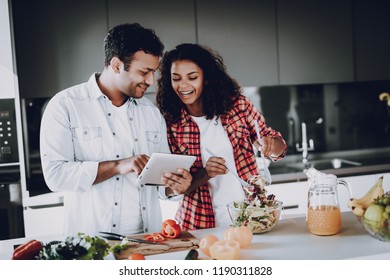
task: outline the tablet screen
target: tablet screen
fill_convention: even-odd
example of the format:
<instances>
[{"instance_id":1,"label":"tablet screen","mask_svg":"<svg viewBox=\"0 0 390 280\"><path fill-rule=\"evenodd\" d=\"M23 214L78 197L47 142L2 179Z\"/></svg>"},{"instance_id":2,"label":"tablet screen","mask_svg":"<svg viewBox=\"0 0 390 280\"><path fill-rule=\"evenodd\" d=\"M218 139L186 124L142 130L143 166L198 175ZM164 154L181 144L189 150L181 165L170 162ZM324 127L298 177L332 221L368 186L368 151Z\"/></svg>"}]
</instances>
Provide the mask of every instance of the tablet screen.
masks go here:
<instances>
[{"instance_id":1,"label":"tablet screen","mask_svg":"<svg viewBox=\"0 0 390 280\"><path fill-rule=\"evenodd\" d=\"M171 154L157 153L153 153L146 165L137 179L137 185L162 185L161 178L168 172L173 173L177 173L178 168L189 170L196 158L196 156L183 155Z\"/></svg>"}]
</instances>

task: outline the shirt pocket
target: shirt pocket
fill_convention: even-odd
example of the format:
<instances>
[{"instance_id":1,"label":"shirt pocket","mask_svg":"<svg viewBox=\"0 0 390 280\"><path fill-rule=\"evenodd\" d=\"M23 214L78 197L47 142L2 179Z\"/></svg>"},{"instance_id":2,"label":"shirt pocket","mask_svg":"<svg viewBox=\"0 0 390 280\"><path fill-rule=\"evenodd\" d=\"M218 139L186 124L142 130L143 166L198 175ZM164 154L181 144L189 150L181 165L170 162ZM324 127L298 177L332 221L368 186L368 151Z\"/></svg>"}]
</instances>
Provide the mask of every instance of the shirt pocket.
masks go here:
<instances>
[{"instance_id":1,"label":"shirt pocket","mask_svg":"<svg viewBox=\"0 0 390 280\"><path fill-rule=\"evenodd\" d=\"M72 135L74 144L75 156L76 160L84 161L87 160L102 160L103 158L102 133L102 129L99 127L76 127L72 129Z\"/></svg>"},{"instance_id":2,"label":"shirt pocket","mask_svg":"<svg viewBox=\"0 0 390 280\"><path fill-rule=\"evenodd\" d=\"M160 144L162 140L162 136L160 132L156 131L146 131L146 135L147 143L149 151L154 152L158 151L159 149Z\"/></svg>"}]
</instances>

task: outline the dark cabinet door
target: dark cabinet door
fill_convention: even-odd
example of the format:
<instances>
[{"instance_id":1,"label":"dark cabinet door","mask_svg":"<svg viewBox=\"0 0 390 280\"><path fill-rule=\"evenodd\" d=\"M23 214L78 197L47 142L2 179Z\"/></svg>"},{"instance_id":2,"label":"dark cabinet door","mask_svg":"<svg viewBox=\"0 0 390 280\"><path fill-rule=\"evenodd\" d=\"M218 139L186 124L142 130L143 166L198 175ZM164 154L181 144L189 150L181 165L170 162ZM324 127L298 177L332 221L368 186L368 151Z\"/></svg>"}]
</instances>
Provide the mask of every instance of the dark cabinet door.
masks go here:
<instances>
[{"instance_id":1,"label":"dark cabinet door","mask_svg":"<svg viewBox=\"0 0 390 280\"><path fill-rule=\"evenodd\" d=\"M356 0L352 2L354 7L355 37L355 77L356 81L380 80L386 80L390 78L390 37L389 33L390 27L389 13L390 9L390 1L384 0L369 1L361 0Z\"/></svg>"},{"instance_id":2,"label":"dark cabinet door","mask_svg":"<svg viewBox=\"0 0 390 280\"><path fill-rule=\"evenodd\" d=\"M39 0L35 1L19 0L12 3L16 51L16 56L20 86L20 93L22 97L49 97L63 89L88 80L89 76L94 72L102 71L103 65L103 39L107 32L106 8L105 0L67 1L51 1Z\"/></svg>"},{"instance_id":3,"label":"dark cabinet door","mask_svg":"<svg viewBox=\"0 0 390 280\"><path fill-rule=\"evenodd\" d=\"M304 0L278 0L277 4L280 80L280 84L330 83L353 81L353 53L351 0L345 0L311 1Z\"/></svg>"},{"instance_id":4,"label":"dark cabinet door","mask_svg":"<svg viewBox=\"0 0 390 280\"><path fill-rule=\"evenodd\" d=\"M274 85L278 83L277 60L276 25L275 10L275 1L249 0L240 1L230 0L220 0L216 1L202 0L197 0L197 14L198 40L200 44L208 46L218 51L223 58L229 73L243 86L251 86Z\"/></svg>"},{"instance_id":5,"label":"dark cabinet door","mask_svg":"<svg viewBox=\"0 0 390 280\"><path fill-rule=\"evenodd\" d=\"M184 1L180 0L167 0L163 1L157 0L139 1L117 0L110 0L108 3L108 11L109 27L111 28L118 24L126 22L137 22L145 27L154 29L157 35L162 40L166 50L169 50L181 43L196 43L195 26L195 1L193 0Z\"/></svg>"}]
</instances>

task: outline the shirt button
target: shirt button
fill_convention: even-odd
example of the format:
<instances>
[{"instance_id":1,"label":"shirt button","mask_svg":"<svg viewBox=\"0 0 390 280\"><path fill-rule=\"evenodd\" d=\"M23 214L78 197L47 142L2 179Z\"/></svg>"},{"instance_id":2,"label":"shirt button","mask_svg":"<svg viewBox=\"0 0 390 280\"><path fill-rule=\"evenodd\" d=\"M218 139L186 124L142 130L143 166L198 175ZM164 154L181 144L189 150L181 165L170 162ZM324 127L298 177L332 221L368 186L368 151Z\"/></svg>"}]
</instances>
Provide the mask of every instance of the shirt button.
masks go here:
<instances>
[{"instance_id":1,"label":"shirt button","mask_svg":"<svg viewBox=\"0 0 390 280\"><path fill-rule=\"evenodd\" d=\"M119 158L119 155L116 155L116 158Z\"/></svg>"},{"instance_id":2,"label":"shirt button","mask_svg":"<svg viewBox=\"0 0 390 280\"><path fill-rule=\"evenodd\" d=\"M116 202L113 204L116 206L119 204Z\"/></svg>"},{"instance_id":3,"label":"shirt button","mask_svg":"<svg viewBox=\"0 0 390 280\"><path fill-rule=\"evenodd\" d=\"M146 210L146 207L142 207L142 210Z\"/></svg>"},{"instance_id":4,"label":"shirt button","mask_svg":"<svg viewBox=\"0 0 390 280\"><path fill-rule=\"evenodd\" d=\"M116 227L116 224L113 224L113 227Z\"/></svg>"},{"instance_id":5,"label":"shirt button","mask_svg":"<svg viewBox=\"0 0 390 280\"><path fill-rule=\"evenodd\" d=\"M111 113L108 113L108 116L111 116Z\"/></svg>"},{"instance_id":6,"label":"shirt button","mask_svg":"<svg viewBox=\"0 0 390 280\"><path fill-rule=\"evenodd\" d=\"M133 118L130 118L130 121L133 121Z\"/></svg>"},{"instance_id":7,"label":"shirt button","mask_svg":"<svg viewBox=\"0 0 390 280\"><path fill-rule=\"evenodd\" d=\"M139 141L137 140L139 139L135 138L135 142Z\"/></svg>"},{"instance_id":8,"label":"shirt button","mask_svg":"<svg viewBox=\"0 0 390 280\"><path fill-rule=\"evenodd\" d=\"M116 135L115 132L111 133L115 136Z\"/></svg>"},{"instance_id":9,"label":"shirt button","mask_svg":"<svg viewBox=\"0 0 390 280\"><path fill-rule=\"evenodd\" d=\"M116 179L118 182L120 180L118 176Z\"/></svg>"},{"instance_id":10,"label":"shirt button","mask_svg":"<svg viewBox=\"0 0 390 280\"><path fill-rule=\"evenodd\" d=\"M148 232L148 228L145 228L145 232Z\"/></svg>"}]
</instances>

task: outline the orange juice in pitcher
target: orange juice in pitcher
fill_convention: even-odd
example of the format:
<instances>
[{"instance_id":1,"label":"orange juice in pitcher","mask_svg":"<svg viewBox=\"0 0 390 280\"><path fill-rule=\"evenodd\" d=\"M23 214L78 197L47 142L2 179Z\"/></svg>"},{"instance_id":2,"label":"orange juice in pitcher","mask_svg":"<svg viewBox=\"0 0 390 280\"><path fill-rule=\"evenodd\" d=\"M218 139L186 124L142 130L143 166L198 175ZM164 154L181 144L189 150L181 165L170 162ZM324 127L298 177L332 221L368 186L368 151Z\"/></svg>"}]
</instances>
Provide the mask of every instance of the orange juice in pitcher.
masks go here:
<instances>
[{"instance_id":1,"label":"orange juice in pitcher","mask_svg":"<svg viewBox=\"0 0 390 280\"><path fill-rule=\"evenodd\" d=\"M306 173L309 179L308 182L309 186L308 199L307 224L309 231L313 234L323 236L327 236L337 234L341 228L341 214L338 199L337 186L342 185L347 188L350 196L351 196L351 190L349 185L345 180L339 179L334 175L321 173L313 168L310 168Z\"/></svg>"}]
</instances>

